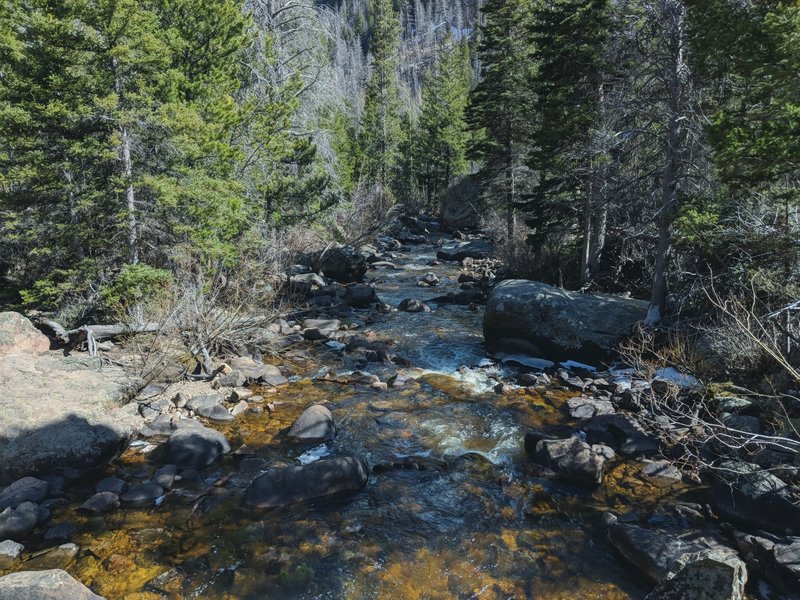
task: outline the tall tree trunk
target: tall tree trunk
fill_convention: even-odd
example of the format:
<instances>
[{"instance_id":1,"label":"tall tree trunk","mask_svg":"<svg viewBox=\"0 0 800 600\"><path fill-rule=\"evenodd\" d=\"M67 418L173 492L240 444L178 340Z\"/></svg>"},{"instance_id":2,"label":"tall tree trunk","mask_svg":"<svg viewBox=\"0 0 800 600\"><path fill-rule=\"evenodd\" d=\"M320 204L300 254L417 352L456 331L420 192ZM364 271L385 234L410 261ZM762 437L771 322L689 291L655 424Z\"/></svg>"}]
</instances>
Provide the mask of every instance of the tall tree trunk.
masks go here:
<instances>
[{"instance_id":1,"label":"tall tree trunk","mask_svg":"<svg viewBox=\"0 0 800 600\"><path fill-rule=\"evenodd\" d=\"M505 195L506 213L506 223L509 242L514 238L516 229L516 212L514 204L515 194L514 164L513 147L513 139L510 125L509 125L506 143Z\"/></svg>"},{"instance_id":2,"label":"tall tree trunk","mask_svg":"<svg viewBox=\"0 0 800 600\"><path fill-rule=\"evenodd\" d=\"M126 207L128 215L128 223L129 235L128 239L129 251L129 260L132 265L138 264L139 260L139 252L138 223L135 204L135 195L133 181L133 168L131 156L129 135L126 127L120 126L121 142L121 150L123 166L123 174L125 181L125 189Z\"/></svg>"},{"instance_id":3,"label":"tall tree trunk","mask_svg":"<svg viewBox=\"0 0 800 600\"><path fill-rule=\"evenodd\" d=\"M590 269L590 250L593 244L592 218L593 206L593 186L591 174L588 180L587 189L584 195L583 212L583 241L581 250L580 271L580 281L581 285L585 284L589 281L591 276Z\"/></svg>"},{"instance_id":4,"label":"tall tree trunk","mask_svg":"<svg viewBox=\"0 0 800 600\"><path fill-rule=\"evenodd\" d=\"M596 204L593 211L593 229L592 242L589 257L589 269L592 274L596 274L599 268L600 257L604 248L606 238L608 214L608 206L602 197L595 197Z\"/></svg>"},{"instance_id":5,"label":"tall tree trunk","mask_svg":"<svg viewBox=\"0 0 800 600\"><path fill-rule=\"evenodd\" d=\"M664 81L667 85L668 128L664 151L665 162L662 174L663 179L662 183L661 204L658 216L658 238L650 303L645 323L649 325L657 324L664 317L667 292L667 274L672 247L673 224L677 207L677 192L682 140L683 96L682 73L685 67L683 54L685 34L683 8L677 0L671 0L666 4L667 18L673 19L669 42L669 60Z\"/></svg>"}]
</instances>

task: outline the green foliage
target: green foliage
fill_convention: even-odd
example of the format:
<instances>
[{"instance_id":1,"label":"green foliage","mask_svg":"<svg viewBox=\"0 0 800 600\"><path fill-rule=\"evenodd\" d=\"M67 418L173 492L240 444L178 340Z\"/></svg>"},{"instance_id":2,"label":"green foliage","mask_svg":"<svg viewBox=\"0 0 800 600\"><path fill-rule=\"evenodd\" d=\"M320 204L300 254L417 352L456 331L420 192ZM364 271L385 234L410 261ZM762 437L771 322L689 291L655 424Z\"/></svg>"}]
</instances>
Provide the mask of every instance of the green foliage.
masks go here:
<instances>
[{"instance_id":1,"label":"green foliage","mask_svg":"<svg viewBox=\"0 0 800 600\"><path fill-rule=\"evenodd\" d=\"M122 311L145 302L153 302L166 296L173 281L172 273L166 270L155 268L142 263L132 265L126 265L119 273L112 284L100 290L100 297L106 307L113 311Z\"/></svg>"},{"instance_id":2,"label":"green foliage","mask_svg":"<svg viewBox=\"0 0 800 600\"><path fill-rule=\"evenodd\" d=\"M440 200L455 178L467 172L466 148L468 139L466 128L465 115L472 75L470 63L469 49L466 39L457 44L448 39L445 43L451 46L441 52L434 72L430 73L423 91L422 106L414 146L417 177L420 185L425 192L428 206L433 207L435 202Z\"/></svg>"},{"instance_id":3,"label":"green foliage","mask_svg":"<svg viewBox=\"0 0 800 600\"><path fill-rule=\"evenodd\" d=\"M375 182L388 189L393 177L398 158L398 144L402 135L397 75L399 67L400 22L391 0L372 0L370 15L372 32L369 41L369 49L372 59L370 63L370 76L366 86L364 108L359 136L365 177L368 182Z\"/></svg>"}]
</instances>

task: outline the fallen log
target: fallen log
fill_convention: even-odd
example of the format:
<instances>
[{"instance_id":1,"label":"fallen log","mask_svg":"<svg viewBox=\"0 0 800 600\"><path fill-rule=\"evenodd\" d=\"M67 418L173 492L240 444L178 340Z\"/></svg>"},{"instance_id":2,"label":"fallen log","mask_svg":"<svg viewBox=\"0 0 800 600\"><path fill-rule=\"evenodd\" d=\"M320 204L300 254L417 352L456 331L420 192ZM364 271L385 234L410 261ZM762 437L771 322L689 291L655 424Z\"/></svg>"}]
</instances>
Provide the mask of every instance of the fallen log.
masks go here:
<instances>
[{"instance_id":1,"label":"fallen log","mask_svg":"<svg viewBox=\"0 0 800 600\"><path fill-rule=\"evenodd\" d=\"M86 343L91 356L96 356L97 352L96 345L98 341L114 339L124 335L133 335L143 333L155 333L161 329L161 325L157 323L148 323L141 325L114 324L108 325L86 325L73 329L67 330L55 320L41 318L36 320L36 324L62 343L69 350L73 350Z\"/></svg>"}]
</instances>

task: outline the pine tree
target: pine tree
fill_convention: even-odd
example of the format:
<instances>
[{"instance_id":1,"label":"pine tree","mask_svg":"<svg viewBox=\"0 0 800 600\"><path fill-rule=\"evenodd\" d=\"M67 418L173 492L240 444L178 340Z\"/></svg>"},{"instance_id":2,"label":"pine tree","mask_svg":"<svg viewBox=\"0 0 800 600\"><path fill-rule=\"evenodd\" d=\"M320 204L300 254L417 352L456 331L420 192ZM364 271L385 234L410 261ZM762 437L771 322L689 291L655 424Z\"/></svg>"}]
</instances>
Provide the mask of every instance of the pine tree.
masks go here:
<instances>
[{"instance_id":1,"label":"pine tree","mask_svg":"<svg viewBox=\"0 0 800 600\"><path fill-rule=\"evenodd\" d=\"M439 61L424 88L421 111L415 147L417 156L415 161L419 183L426 195L428 207L441 199L445 191L456 177L464 173L467 168L466 153L467 135L465 117L471 78L471 70L469 60L469 50L466 40L457 44L447 40L452 45L440 54Z\"/></svg>"},{"instance_id":2,"label":"pine tree","mask_svg":"<svg viewBox=\"0 0 800 600\"><path fill-rule=\"evenodd\" d=\"M508 233L512 235L515 228L516 208L520 195L516 179L518 170L527 151L531 96L529 90L532 48L525 26L528 4L526 0L490 0L481 8L486 23L481 27L478 48L478 58L481 66L480 81L472 92L467 117L472 136L468 151L469 158L480 162L479 178L483 195L491 200L490 205L503 207L506 212Z\"/></svg>"},{"instance_id":3,"label":"pine tree","mask_svg":"<svg viewBox=\"0 0 800 600\"><path fill-rule=\"evenodd\" d=\"M368 180L379 183L385 190L389 188L398 156L398 141L401 135L400 126L400 106L397 74L399 65L400 22L391 0L374 0L371 11L372 31L369 41L369 48L372 59L370 65L370 76L366 86L365 101L360 133L362 152L365 163L365 172Z\"/></svg>"},{"instance_id":4,"label":"pine tree","mask_svg":"<svg viewBox=\"0 0 800 600\"><path fill-rule=\"evenodd\" d=\"M593 148L593 131L598 125L598 118L604 95L604 68L603 51L608 32L608 0L538 0L533 3L531 26L536 67L532 80L531 92L534 96L535 116L531 140L530 168L539 175L527 206L527 219L534 231L533 242L541 243L552 234L566 236L575 221L573 215L581 214L583 242L580 271L582 283L588 281L593 217L604 200L597 195L601 185L597 178L596 163L602 161Z\"/></svg>"}]
</instances>

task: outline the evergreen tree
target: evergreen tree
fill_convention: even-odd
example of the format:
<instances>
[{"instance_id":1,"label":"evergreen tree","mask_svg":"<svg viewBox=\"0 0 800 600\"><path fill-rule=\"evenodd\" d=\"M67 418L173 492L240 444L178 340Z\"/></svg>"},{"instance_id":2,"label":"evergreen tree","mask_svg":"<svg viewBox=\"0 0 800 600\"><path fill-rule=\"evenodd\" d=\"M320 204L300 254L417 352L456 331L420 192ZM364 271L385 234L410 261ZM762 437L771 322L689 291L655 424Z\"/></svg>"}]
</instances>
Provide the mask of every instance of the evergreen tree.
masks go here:
<instances>
[{"instance_id":1,"label":"evergreen tree","mask_svg":"<svg viewBox=\"0 0 800 600\"><path fill-rule=\"evenodd\" d=\"M370 65L370 76L366 86L365 101L360 133L362 152L365 163L365 172L368 180L379 183L385 190L389 188L398 157L398 141L402 134L400 127L400 106L397 74L399 65L400 22L391 0L373 0L371 13L372 31L369 41L369 48L372 59Z\"/></svg>"},{"instance_id":2,"label":"evergreen tree","mask_svg":"<svg viewBox=\"0 0 800 600\"><path fill-rule=\"evenodd\" d=\"M526 153L530 115L530 96L531 45L525 26L529 5L527 0L489 0L481 9L486 23L479 29L478 58L481 66L480 81L471 94L467 118L472 137L468 150L468 157L480 162L479 178L483 195L491 200L490 205L504 207L507 215L507 226L509 234L513 233L515 226L516 203L521 199L517 181L517 172Z\"/></svg>"},{"instance_id":3,"label":"evergreen tree","mask_svg":"<svg viewBox=\"0 0 800 600\"><path fill-rule=\"evenodd\" d=\"M604 201L598 194L601 185L597 177L597 163L602 162L593 145L593 130L598 127L598 118L604 95L604 68L603 51L608 32L608 0L535 0L531 16L531 28L536 66L531 89L534 96L535 116L532 132L529 165L538 176L527 206L527 219L534 231L532 241L540 245L546 237L554 235L564 236L576 222L575 216L582 213L583 246L580 270L582 283L588 279L593 215Z\"/></svg>"},{"instance_id":4,"label":"evergreen tree","mask_svg":"<svg viewBox=\"0 0 800 600\"><path fill-rule=\"evenodd\" d=\"M416 144L418 180L426 195L427 203L430 208L435 201L439 201L455 177L464 173L467 169L466 146L468 139L466 130L465 113L471 81L471 71L469 59L469 48L465 39L455 45L448 39L451 46L440 53L439 61L424 88Z\"/></svg>"}]
</instances>

